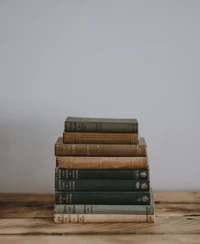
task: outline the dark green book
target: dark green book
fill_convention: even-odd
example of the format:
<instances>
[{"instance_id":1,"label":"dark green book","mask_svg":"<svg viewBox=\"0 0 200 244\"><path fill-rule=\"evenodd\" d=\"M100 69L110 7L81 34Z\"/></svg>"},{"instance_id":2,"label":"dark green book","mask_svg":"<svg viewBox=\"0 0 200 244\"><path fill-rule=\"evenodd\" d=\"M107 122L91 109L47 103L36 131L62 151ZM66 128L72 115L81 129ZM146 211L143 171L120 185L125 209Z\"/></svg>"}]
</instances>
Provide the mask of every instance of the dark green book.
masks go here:
<instances>
[{"instance_id":1,"label":"dark green book","mask_svg":"<svg viewBox=\"0 0 200 244\"><path fill-rule=\"evenodd\" d=\"M130 180L110 179L89 179L71 180L55 179L55 190L58 191L87 191L149 191L149 181L147 180Z\"/></svg>"},{"instance_id":2,"label":"dark green book","mask_svg":"<svg viewBox=\"0 0 200 244\"><path fill-rule=\"evenodd\" d=\"M57 192L56 190L55 195L55 204L88 204L109 205L149 205L150 203L150 191L142 192L123 192L125 191L117 192L107 192L109 191L101 192Z\"/></svg>"},{"instance_id":3,"label":"dark green book","mask_svg":"<svg viewBox=\"0 0 200 244\"><path fill-rule=\"evenodd\" d=\"M55 171L55 178L58 179L67 179L65 180L72 179L119 179L123 179L142 180L149 180L149 169L74 169L56 168Z\"/></svg>"},{"instance_id":4,"label":"dark green book","mask_svg":"<svg viewBox=\"0 0 200 244\"><path fill-rule=\"evenodd\" d=\"M79 117L68 117L65 121L65 132L97 132L118 133L138 133L138 123L137 119L128 119L108 118L99 118Z\"/></svg>"},{"instance_id":5,"label":"dark green book","mask_svg":"<svg viewBox=\"0 0 200 244\"><path fill-rule=\"evenodd\" d=\"M148 214L153 215L155 211L154 212L155 205L153 195L153 191L151 187L150 204L148 205L96 205L92 205L78 204L74 205L70 204L55 204L54 207L54 213L57 214L139 214L143 215Z\"/></svg>"}]
</instances>

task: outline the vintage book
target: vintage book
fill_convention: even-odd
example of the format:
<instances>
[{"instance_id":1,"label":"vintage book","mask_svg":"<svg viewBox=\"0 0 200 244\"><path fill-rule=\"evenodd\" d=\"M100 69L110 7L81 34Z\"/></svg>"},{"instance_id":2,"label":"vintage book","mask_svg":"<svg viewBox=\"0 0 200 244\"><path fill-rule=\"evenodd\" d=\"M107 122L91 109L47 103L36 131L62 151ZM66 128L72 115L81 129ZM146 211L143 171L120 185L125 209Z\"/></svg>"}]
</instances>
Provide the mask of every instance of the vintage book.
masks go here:
<instances>
[{"instance_id":1,"label":"vintage book","mask_svg":"<svg viewBox=\"0 0 200 244\"><path fill-rule=\"evenodd\" d=\"M155 215L146 215L128 214L54 214L54 222L57 223L154 223L155 221Z\"/></svg>"},{"instance_id":2,"label":"vintage book","mask_svg":"<svg viewBox=\"0 0 200 244\"><path fill-rule=\"evenodd\" d=\"M134 156L143 157L147 156L147 146L145 141L143 137L139 139L139 144L137 145L133 145L113 144L65 144L63 143L63 139L61 136L57 141L55 145L55 156L107 156L111 157L113 156L130 157Z\"/></svg>"},{"instance_id":3,"label":"vintage book","mask_svg":"<svg viewBox=\"0 0 200 244\"><path fill-rule=\"evenodd\" d=\"M150 198L150 204L148 205L87 205L81 204L77 205L67 204L54 204L54 213L57 214L146 214L153 215L155 212L155 206L152 187L150 190L151 193Z\"/></svg>"},{"instance_id":4,"label":"vintage book","mask_svg":"<svg viewBox=\"0 0 200 244\"><path fill-rule=\"evenodd\" d=\"M100 118L72 117L68 117L65 121L65 132L93 132L122 133L138 133L138 123L137 119L127 119L107 118Z\"/></svg>"},{"instance_id":5,"label":"vintage book","mask_svg":"<svg viewBox=\"0 0 200 244\"><path fill-rule=\"evenodd\" d=\"M60 191L64 192L64 191L68 192L77 191L125 191L149 191L149 181L147 180L136 180L106 179L89 179L71 180L55 179L55 191Z\"/></svg>"},{"instance_id":6,"label":"vintage book","mask_svg":"<svg viewBox=\"0 0 200 244\"><path fill-rule=\"evenodd\" d=\"M87 179L123 179L142 180L148 180L149 178L149 169L71 169L59 168L55 168L55 178L60 179Z\"/></svg>"},{"instance_id":7,"label":"vintage book","mask_svg":"<svg viewBox=\"0 0 200 244\"><path fill-rule=\"evenodd\" d=\"M63 135L63 143L74 144L138 144L138 133L105 133L85 132L64 132Z\"/></svg>"},{"instance_id":8,"label":"vintage book","mask_svg":"<svg viewBox=\"0 0 200 244\"><path fill-rule=\"evenodd\" d=\"M110 205L149 205L150 203L150 191L142 192L123 192L125 191L117 192L110 192L106 191L102 192L57 192L56 190L55 195L55 204L89 204Z\"/></svg>"},{"instance_id":9,"label":"vintage book","mask_svg":"<svg viewBox=\"0 0 200 244\"><path fill-rule=\"evenodd\" d=\"M67 156L69 157L56 157L56 167L60 168L75 169L73 168L80 169L135 169L148 168L148 157L73 157Z\"/></svg>"}]
</instances>

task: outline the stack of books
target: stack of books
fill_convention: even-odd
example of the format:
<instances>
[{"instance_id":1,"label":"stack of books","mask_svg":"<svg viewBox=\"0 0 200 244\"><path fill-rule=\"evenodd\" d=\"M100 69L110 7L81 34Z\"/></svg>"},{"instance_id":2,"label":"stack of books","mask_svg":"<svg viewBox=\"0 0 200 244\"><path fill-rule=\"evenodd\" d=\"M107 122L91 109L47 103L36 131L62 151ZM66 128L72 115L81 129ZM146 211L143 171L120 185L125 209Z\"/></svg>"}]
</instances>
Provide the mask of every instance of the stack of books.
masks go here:
<instances>
[{"instance_id":1,"label":"stack of books","mask_svg":"<svg viewBox=\"0 0 200 244\"><path fill-rule=\"evenodd\" d=\"M55 171L55 192L54 223L100 223L123 222L155 222L153 191L150 185L150 175L147 152L147 146L144 138L139 137L137 119L92 118L74 117L67 117L64 130L63 137L59 137L55 145L56 166Z\"/></svg>"}]
</instances>

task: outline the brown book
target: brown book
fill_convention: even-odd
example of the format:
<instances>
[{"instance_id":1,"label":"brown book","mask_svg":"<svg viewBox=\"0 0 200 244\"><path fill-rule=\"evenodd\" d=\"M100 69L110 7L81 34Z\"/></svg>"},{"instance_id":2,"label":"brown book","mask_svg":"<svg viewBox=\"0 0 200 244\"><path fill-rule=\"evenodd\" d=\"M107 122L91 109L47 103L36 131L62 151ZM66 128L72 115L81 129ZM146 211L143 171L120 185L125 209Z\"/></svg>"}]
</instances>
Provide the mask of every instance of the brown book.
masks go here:
<instances>
[{"instance_id":1,"label":"brown book","mask_svg":"<svg viewBox=\"0 0 200 244\"><path fill-rule=\"evenodd\" d=\"M149 223L154 223L155 221L155 214L151 215L146 214L142 215L138 214L54 214L54 222L57 223Z\"/></svg>"},{"instance_id":2,"label":"brown book","mask_svg":"<svg viewBox=\"0 0 200 244\"><path fill-rule=\"evenodd\" d=\"M69 157L56 157L56 165L58 168L77 169L135 169L148 168L148 157L73 157L67 156Z\"/></svg>"},{"instance_id":3,"label":"brown book","mask_svg":"<svg viewBox=\"0 0 200 244\"><path fill-rule=\"evenodd\" d=\"M135 145L114 144L65 144L63 143L63 139L61 136L57 141L55 145L55 156L100 156L111 157L115 156L122 157L132 157L134 156L143 157L147 156L147 146L145 141L143 137L139 139L139 144Z\"/></svg>"},{"instance_id":4,"label":"brown book","mask_svg":"<svg viewBox=\"0 0 200 244\"><path fill-rule=\"evenodd\" d=\"M63 135L63 143L83 144L138 144L138 133L103 133L79 132L64 132Z\"/></svg>"}]
</instances>

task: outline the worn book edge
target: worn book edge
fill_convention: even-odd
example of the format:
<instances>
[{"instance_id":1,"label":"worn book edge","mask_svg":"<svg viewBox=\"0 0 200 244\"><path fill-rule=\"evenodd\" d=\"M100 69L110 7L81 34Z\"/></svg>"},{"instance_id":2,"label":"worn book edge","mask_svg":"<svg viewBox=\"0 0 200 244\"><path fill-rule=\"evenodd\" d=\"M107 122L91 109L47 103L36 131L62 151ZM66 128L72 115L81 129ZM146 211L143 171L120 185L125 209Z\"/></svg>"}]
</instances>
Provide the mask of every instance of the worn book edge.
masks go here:
<instances>
[{"instance_id":1,"label":"worn book edge","mask_svg":"<svg viewBox=\"0 0 200 244\"><path fill-rule=\"evenodd\" d=\"M54 214L54 222L57 223L155 223L155 214L151 215L145 214L146 215L128 214Z\"/></svg>"}]
</instances>

